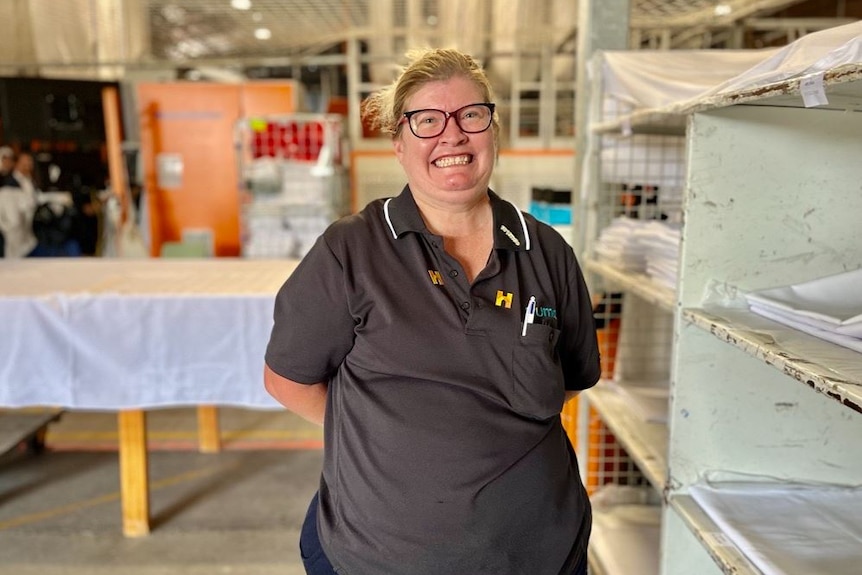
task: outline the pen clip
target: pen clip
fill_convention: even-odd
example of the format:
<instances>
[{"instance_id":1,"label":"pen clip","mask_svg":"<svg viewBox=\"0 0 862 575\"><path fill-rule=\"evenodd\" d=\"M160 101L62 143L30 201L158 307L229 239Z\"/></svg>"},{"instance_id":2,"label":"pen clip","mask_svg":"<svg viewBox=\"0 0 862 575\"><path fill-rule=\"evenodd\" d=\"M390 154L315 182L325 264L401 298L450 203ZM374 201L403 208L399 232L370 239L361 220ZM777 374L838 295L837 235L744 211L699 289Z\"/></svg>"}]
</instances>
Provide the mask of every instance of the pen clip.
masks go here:
<instances>
[{"instance_id":1,"label":"pen clip","mask_svg":"<svg viewBox=\"0 0 862 575\"><path fill-rule=\"evenodd\" d=\"M526 336L527 328L528 325L534 323L536 304L536 300L535 296L531 296L525 311L524 320L522 330L522 337Z\"/></svg>"}]
</instances>

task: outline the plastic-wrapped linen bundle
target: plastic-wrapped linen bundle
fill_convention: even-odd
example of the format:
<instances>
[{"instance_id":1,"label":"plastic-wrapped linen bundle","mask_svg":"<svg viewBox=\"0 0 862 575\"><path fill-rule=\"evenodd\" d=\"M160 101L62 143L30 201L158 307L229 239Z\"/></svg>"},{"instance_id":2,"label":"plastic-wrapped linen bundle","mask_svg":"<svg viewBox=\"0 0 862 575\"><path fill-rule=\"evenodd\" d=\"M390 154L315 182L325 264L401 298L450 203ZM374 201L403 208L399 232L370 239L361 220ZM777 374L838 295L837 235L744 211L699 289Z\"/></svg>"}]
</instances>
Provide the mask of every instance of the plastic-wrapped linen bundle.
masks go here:
<instances>
[{"instance_id":1,"label":"plastic-wrapped linen bundle","mask_svg":"<svg viewBox=\"0 0 862 575\"><path fill-rule=\"evenodd\" d=\"M679 225L664 222L652 221L644 224L636 233L636 238L644 247L647 274L657 282L670 289L675 289L678 273L680 240L681 234Z\"/></svg>"},{"instance_id":2,"label":"plastic-wrapped linen bundle","mask_svg":"<svg viewBox=\"0 0 862 575\"><path fill-rule=\"evenodd\" d=\"M629 272L645 271L646 263L643 245L636 240L635 231L643 224L637 220L625 217L617 217L600 234L594 251L598 257L606 262Z\"/></svg>"}]
</instances>

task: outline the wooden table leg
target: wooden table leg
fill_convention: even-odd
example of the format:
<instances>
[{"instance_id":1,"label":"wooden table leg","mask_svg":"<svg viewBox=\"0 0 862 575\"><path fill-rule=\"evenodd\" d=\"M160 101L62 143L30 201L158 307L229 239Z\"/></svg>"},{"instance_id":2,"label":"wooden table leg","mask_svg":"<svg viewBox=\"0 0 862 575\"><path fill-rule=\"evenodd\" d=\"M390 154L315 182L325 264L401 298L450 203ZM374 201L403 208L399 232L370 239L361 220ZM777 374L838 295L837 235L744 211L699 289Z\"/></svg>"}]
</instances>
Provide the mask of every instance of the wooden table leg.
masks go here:
<instances>
[{"instance_id":1,"label":"wooden table leg","mask_svg":"<svg viewBox=\"0 0 862 575\"><path fill-rule=\"evenodd\" d=\"M125 410L118 413L119 452L123 532L126 537L137 537L149 535L150 530L148 472L148 458L146 436L146 416L144 410Z\"/></svg>"},{"instance_id":2,"label":"wooden table leg","mask_svg":"<svg viewBox=\"0 0 862 575\"><path fill-rule=\"evenodd\" d=\"M197 407L198 431L199 451L203 453L216 453L221 450L220 431L218 417L218 408L215 406L206 406L202 405Z\"/></svg>"}]
</instances>

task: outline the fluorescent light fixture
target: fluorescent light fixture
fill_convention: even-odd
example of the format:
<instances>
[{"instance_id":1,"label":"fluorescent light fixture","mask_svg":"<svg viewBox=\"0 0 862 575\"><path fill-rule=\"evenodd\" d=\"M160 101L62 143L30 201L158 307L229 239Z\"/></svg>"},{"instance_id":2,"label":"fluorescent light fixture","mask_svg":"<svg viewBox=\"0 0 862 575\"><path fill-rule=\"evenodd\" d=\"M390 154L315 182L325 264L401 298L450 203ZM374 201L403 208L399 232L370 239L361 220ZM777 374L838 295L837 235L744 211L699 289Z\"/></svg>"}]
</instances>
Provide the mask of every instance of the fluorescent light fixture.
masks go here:
<instances>
[{"instance_id":1,"label":"fluorescent light fixture","mask_svg":"<svg viewBox=\"0 0 862 575\"><path fill-rule=\"evenodd\" d=\"M270 28L261 27L254 30L254 34L255 38L259 40L267 40L271 38L272 34Z\"/></svg>"}]
</instances>

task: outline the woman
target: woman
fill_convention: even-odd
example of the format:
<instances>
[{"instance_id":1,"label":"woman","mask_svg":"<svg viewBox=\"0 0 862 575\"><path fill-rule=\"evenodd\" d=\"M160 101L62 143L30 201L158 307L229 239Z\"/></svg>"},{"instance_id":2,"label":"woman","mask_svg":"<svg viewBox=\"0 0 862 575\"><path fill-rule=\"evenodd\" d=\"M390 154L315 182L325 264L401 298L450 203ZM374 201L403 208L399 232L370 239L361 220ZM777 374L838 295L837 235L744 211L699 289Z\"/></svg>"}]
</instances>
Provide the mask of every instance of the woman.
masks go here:
<instances>
[{"instance_id":1,"label":"woman","mask_svg":"<svg viewBox=\"0 0 862 575\"><path fill-rule=\"evenodd\" d=\"M363 107L378 127L392 134L395 153L406 174L407 185L398 197L371 202L363 211L330 226L276 296L275 321L266 355L265 383L269 392L290 410L324 425L324 465L319 491L309 508L300 543L308 574L382 575L502 574L565 575L585 573L591 515L575 457L558 416L566 398L593 385L600 378L599 359L589 296L573 251L556 232L495 195L488 187L496 157L499 128L488 80L474 59L453 49L417 52L394 85L373 95Z\"/></svg>"}]
</instances>

